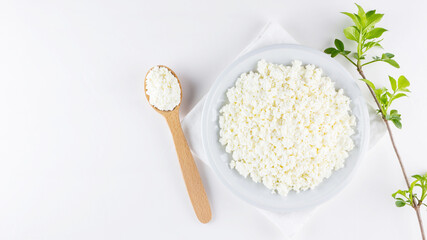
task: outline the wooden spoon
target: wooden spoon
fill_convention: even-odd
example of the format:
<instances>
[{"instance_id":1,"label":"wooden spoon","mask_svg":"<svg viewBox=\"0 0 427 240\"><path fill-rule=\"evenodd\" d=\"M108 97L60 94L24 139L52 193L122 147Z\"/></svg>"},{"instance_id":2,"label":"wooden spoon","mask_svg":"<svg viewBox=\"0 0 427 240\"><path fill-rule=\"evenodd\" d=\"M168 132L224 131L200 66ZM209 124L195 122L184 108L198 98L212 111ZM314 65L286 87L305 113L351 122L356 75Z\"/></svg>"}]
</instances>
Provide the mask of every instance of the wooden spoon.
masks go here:
<instances>
[{"instance_id":1,"label":"wooden spoon","mask_svg":"<svg viewBox=\"0 0 427 240\"><path fill-rule=\"evenodd\" d=\"M165 117L172 134L181 169L188 193L195 212L200 222L205 223L209 222L211 219L211 210L207 196L195 162L181 127L179 116L179 110L182 99L182 90L180 82L176 74L169 68L160 64L158 67L165 67L177 78L181 93L181 99L179 104L171 111L163 111L150 104L156 111ZM146 82L148 73L154 68L151 68L146 75L144 83L144 89L147 100L149 101L149 95L147 95Z\"/></svg>"}]
</instances>

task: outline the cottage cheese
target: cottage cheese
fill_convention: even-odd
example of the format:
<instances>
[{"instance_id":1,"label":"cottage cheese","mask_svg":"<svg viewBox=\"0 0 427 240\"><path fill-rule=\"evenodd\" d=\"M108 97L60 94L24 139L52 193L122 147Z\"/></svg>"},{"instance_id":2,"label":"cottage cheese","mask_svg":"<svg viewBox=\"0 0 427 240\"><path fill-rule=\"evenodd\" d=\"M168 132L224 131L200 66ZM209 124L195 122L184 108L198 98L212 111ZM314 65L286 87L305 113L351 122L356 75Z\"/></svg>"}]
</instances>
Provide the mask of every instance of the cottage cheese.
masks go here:
<instances>
[{"instance_id":1,"label":"cottage cheese","mask_svg":"<svg viewBox=\"0 0 427 240\"><path fill-rule=\"evenodd\" d=\"M245 177L249 176L254 182L261 182L269 189L282 195L287 195L290 190L300 191L314 188L326 178L330 177L333 171L342 168L350 150L354 149L354 144L350 136L354 133L355 118L351 113L350 100L344 93L342 89L336 90L330 78L322 75L322 70L312 65L303 66L300 61L293 61L291 66L279 65L260 60L256 72L243 73L226 93L229 102L220 109L220 142L231 155L232 159L229 165Z\"/></svg>"},{"instance_id":2,"label":"cottage cheese","mask_svg":"<svg viewBox=\"0 0 427 240\"><path fill-rule=\"evenodd\" d=\"M172 73L170 70L165 67L156 66L150 70L146 77L146 93L149 97L150 104L160 110L167 111L173 110L181 101L181 89L179 85L178 80Z\"/></svg>"}]
</instances>

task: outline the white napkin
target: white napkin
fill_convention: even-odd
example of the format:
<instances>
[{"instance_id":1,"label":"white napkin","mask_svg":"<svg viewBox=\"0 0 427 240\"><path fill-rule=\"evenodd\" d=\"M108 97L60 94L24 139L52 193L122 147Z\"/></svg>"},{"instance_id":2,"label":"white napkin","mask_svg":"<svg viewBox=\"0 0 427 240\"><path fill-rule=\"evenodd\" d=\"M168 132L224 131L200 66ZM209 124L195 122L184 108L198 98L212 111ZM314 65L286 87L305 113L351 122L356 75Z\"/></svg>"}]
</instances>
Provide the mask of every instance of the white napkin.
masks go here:
<instances>
[{"instance_id":1,"label":"white napkin","mask_svg":"<svg viewBox=\"0 0 427 240\"><path fill-rule=\"evenodd\" d=\"M201 132L201 116L205 98L202 98L183 120L182 125L187 140L194 155L208 165L202 145ZM314 212L316 208L289 213L276 213L257 208L262 213L282 231L286 239L290 239L302 226ZM248 52L261 47L274 44L281 44L285 43L298 44L291 35L278 24L274 22L269 22L260 33L239 55L239 57ZM371 124L370 147L371 147L385 134L385 126L381 119L372 107L369 107L369 111Z\"/></svg>"}]
</instances>

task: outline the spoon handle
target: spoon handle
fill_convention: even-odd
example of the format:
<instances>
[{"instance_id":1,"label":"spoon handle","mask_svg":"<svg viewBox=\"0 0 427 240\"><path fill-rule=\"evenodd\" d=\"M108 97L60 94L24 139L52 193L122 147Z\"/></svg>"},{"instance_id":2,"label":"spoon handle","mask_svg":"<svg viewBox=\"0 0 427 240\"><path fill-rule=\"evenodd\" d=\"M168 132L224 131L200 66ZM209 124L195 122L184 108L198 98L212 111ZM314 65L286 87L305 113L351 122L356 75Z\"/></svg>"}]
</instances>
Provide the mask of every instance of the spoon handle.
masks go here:
<instances>
[{"instance_id":1,"label":"spoon handle","mask_svg":"<svg viewBox=\"0 0 427 240\"><path fill-rule=\"evenodd\" d=\"M168 123L170 130L172 134L181 169L188 193L193 206L193 208L200 222L205 223L209 222L211 219L211 211L208 199L201 179L198 170L182 129L179 118L179 111L172 111L168 114L164 115Z\"/></svg>"}]
</instances>

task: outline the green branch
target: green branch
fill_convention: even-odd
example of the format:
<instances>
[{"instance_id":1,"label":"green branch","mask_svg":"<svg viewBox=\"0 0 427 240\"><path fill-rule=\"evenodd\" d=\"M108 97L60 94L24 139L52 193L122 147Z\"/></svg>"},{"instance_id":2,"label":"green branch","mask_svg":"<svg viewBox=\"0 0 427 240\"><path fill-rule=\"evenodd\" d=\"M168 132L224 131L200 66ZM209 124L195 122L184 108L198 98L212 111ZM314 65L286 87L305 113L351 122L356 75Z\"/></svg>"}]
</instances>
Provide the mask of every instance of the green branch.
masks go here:
<instances>
[{"instance_id":1,"label":"green branch","mask_svg":"<svg viewBox=\"0 0 427 240\"><path fill-rule=\"evenodd\" d=\"M357 44L355 51L345 49L344 43L340 39L335 39L334 43L335 47L326 48L324 52L334 58L338 55L342 55L351 63L355 66L362 79L366 84L372 96L375 101L382 118L385 123L393 148L400 165L408 190L399 190L391 196L395 199L396 207L411 206L416 212L422 237L425 240L425 237L420 210L421 205L427 206L423 201L427 196L427 174L423 175L413 175L416 180L410 183L408 178L401 158L396 146L389 122L391 121L397 128L402 129L401 116L396 109L391 109L392 103L397 99L408 96L410 82L402 75L397 80L389 76L391 91L384 87L376 87L374 83L367 79L363 71L364 66L377 62L384 62L396 68L401 67L394 59L394 54L388 53L384 53L380 56L373 56L371 61L366 61L366 56L370 49L377 47L383 48L379 43L383 40L379 38L388 30L375 26L381 20L384 15L376 13L376 10L365 12L363 8L356 4L359 12L355 13L342 12L349 17L355 24L344 29L344 35L348 40L353 41ZM421 190L421 196L418 196L414 191L415 188ZM354 60L350 59L352 55Z\"/></svg>"}]
</instances>

